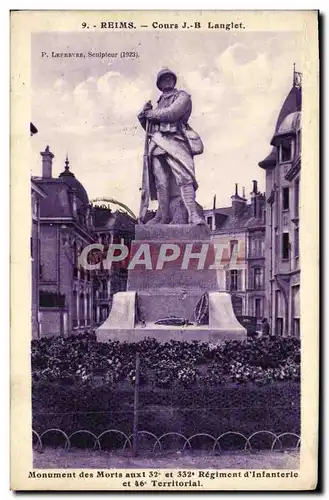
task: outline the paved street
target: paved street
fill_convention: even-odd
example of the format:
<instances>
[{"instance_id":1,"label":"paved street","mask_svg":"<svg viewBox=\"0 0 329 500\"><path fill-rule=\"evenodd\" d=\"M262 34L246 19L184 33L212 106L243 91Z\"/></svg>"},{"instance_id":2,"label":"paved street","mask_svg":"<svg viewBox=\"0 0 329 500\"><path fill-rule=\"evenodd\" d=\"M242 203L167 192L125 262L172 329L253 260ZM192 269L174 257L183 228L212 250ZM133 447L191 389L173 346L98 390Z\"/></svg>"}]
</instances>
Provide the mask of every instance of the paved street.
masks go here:
<instances>
[{"instance_id":1,"label":"paved street","mask_svg":"<svg viewBox=\"0 0 329 500\"><path fill-rule=\"evenodd\" d=\"M95 468L99 469L122 468L186 468L191 469L195 468L218 469L299 469L299 452L294 451L276 452L256 452L252 453L246 452L228 452L215 456L211 454L199 453L182 454L181 452L171 452L167 454L152 456L148 456L144 455L133 458L127 455L111 453L104 451L76 450L71 450L67 452L62 449L47 448L43 453L34 452L34 468Z\"/></svg>"}]
</instances>

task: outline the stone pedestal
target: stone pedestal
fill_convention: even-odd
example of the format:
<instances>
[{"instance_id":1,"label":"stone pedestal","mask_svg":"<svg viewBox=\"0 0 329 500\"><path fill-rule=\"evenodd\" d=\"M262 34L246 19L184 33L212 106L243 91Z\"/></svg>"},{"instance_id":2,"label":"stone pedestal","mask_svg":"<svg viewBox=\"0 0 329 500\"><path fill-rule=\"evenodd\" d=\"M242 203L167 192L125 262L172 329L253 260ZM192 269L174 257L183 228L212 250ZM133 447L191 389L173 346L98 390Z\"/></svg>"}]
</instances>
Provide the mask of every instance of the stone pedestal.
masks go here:
<instances>
[{"instance_id":1,"label":"stone pedestal","mask_svg":"<svg viewBox=\"0 0 329 500\"><path fill-rule=\"evenodd\" d=\"M136 226L136 234L131 249L130 268L128 274L127 292L115 293L111 312L107 320L96 331L98 341L116 340L134 342L150 336L164 342L171 339L180 340L198 340L216 343L222 339L246 339L246 330L237 320L234 314L229 293L218 292L217 275L216 269L211 267L215 259L215 250L210 238L210 232L208 226L184 225L162 225L148 226ZM205 293L208 300L208 324L196 325L195 320L196 306ZM178 317L186 320L187 326L158 325L155 321L169 317Z\"/></svg>"}]
</instances>

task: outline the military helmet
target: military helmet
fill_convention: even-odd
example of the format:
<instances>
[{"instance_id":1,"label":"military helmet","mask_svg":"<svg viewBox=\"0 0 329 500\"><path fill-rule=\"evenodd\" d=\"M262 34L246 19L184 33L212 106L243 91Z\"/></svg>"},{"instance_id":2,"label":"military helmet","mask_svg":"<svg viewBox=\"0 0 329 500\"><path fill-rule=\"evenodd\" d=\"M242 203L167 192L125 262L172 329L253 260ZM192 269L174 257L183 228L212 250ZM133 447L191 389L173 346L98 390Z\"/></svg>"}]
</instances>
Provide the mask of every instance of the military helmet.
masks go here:
<instances>
[{"instance_id":1,"label":"military helmet","mask_svg":"<svg viewBox=\"0 0 329 500\"><path fill-rule=\"evenodd\" d=\"M164 69L160 70L157 76L157 80L156 83L157 87L161 90L159 83L161 79L164 75L171 75L174 79L176 85L177 79L177 77L175 73L169 69L167 68L162 68Z\"/></svg>"}]
</instances>

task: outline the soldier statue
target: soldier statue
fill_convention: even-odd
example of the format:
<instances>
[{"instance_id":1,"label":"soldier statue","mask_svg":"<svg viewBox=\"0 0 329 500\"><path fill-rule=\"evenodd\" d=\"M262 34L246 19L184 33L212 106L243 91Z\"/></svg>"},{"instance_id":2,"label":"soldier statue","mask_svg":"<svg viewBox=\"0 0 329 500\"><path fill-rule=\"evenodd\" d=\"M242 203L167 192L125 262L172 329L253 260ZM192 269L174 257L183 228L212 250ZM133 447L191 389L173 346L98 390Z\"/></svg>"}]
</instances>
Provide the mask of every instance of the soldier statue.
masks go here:
<instances>
[{"instance_id":1,"label":"soldier statue","mask_svg":"<svg viewBox=\"0 0 329 500\"><path fill-rule=\"evenodd\" d=\"M150 220L147 224L163 224L176 223L171 204L172 199L179 199L186 214L185 223L201 225L205 223L202 208L196 203L195 195L198 185L195 177L194 156L203 152L203 144L197 133L189 126L188 122L192 109L191 97L187 92L175 88L177 78L174 72L168 69L163 69L158 73L156 84L162 94L158 100L156 109L154 109L150 101L146 103L138 117L141 125L146 131L146 138L144 156L142 196L140 215L140 219L142 223L148 208L149 200L158 200L158 209L154 218Z\"/></svg>"}]
</instances>

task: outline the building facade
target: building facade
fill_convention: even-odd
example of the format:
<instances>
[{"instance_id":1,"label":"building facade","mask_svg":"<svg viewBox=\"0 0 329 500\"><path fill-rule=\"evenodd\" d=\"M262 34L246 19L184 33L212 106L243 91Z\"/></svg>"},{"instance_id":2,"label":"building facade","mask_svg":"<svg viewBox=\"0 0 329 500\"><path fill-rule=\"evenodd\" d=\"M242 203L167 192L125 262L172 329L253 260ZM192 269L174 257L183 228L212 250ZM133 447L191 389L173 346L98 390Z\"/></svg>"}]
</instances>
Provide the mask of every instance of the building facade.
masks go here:
<instances>
[{"instance_id":1,"label":"building facade","mask_svg":"<svg viewBox=\"0 0 329 500\"><path fill-rule=\"evenodd\" d=\"M119 211L113 213L105 205L101 206L92 206L93 233L96 241L104 245L104 257L106 253L109 245L118 244L124 244L129 250L134 237L136 220L127 214ZM115 264L110 269L106 269L103 264L104 261L100 260L100 269L92 271L94 282L94 300L93 317L94 325L101 325L107 318L111 308L114 294L120 291L126 291L128 274L127 267L127 261L123 261Z\"/></svg>"},{"instance_id":2,"label":"building facade","mask_svg":"<svg viewBox=\"0 0 329 500\"><path fill-rule=\"evenodd\" d=\"M272 149L270 153L259 165L266 173L266 218L267 222L265 239L266 245L266 291L269 322L272 335L300 337L300 299L299 225L301 150L301 89L300 74L294 72L293 86L281 108L271 143Z\"/></svg>"},{"instance_id":3,"label":"building facade","mask_svg":"<svg viewBox=\"0 0 329 500\"><path fill-rule=\"evenodd\" d=\"M31 231L30 246L31 268L31 304L32 334L33 338L38 338L40 333L39 318L39 283L40 261L40 200L45 198L46 196L45 192L35 184L35 182L31 181Z\"/></svg>"},{"instance_id":4,"label":"building facade","mask_svg":"<svg viewBox=\"0 0 329 500\"><path fill-rule=\"evenodd\" d=\"M211 230L211 240L223 250L217 272L218 276L218 290L227 291L232 295L232 304L237 317L246 316L256 318L257 327L259 331L262 317L267 314L265 295L265 194L258 192L257 181L253 181L249 203L243 191L242 197L238 192L238 187L236 183L235 194L231 196L232 204L228 207L216 208L215 203L213 209L205 211L206 220Z\"/></svg>"},{"instance_id":5,"label":"building facade","mask_svg":"<svg viewBox=\"0 0 329 500\"><path fill-rule=\"evenodd\" d=\"M52 175L52 164L54 156L48 147L41 153L42 161L42 176L32 178L32 206L38 200L38 217L32 227L33 252L38 258L32 264L32 329L34 338L46 336L78 334L102 322L105 318L105 311L102 317L100 298L103 291L102 286L108 290L115 290L113 273L106 273L106 287L99 277L96 271L89 271L79 265L79 257L85 247L99 241L99 224L98 209L90 204L86 190L72 172L67 157L63 171L56 179ZM107 208L107 226L103 231L113 240L112 233L119 234L119 228L125 227L126 214L121 213L117 217ZM109 310L109 300L107 296L107 313ZM115 223L116 219L120 219L120 223Z\"/></svg>"}]
</instances>

